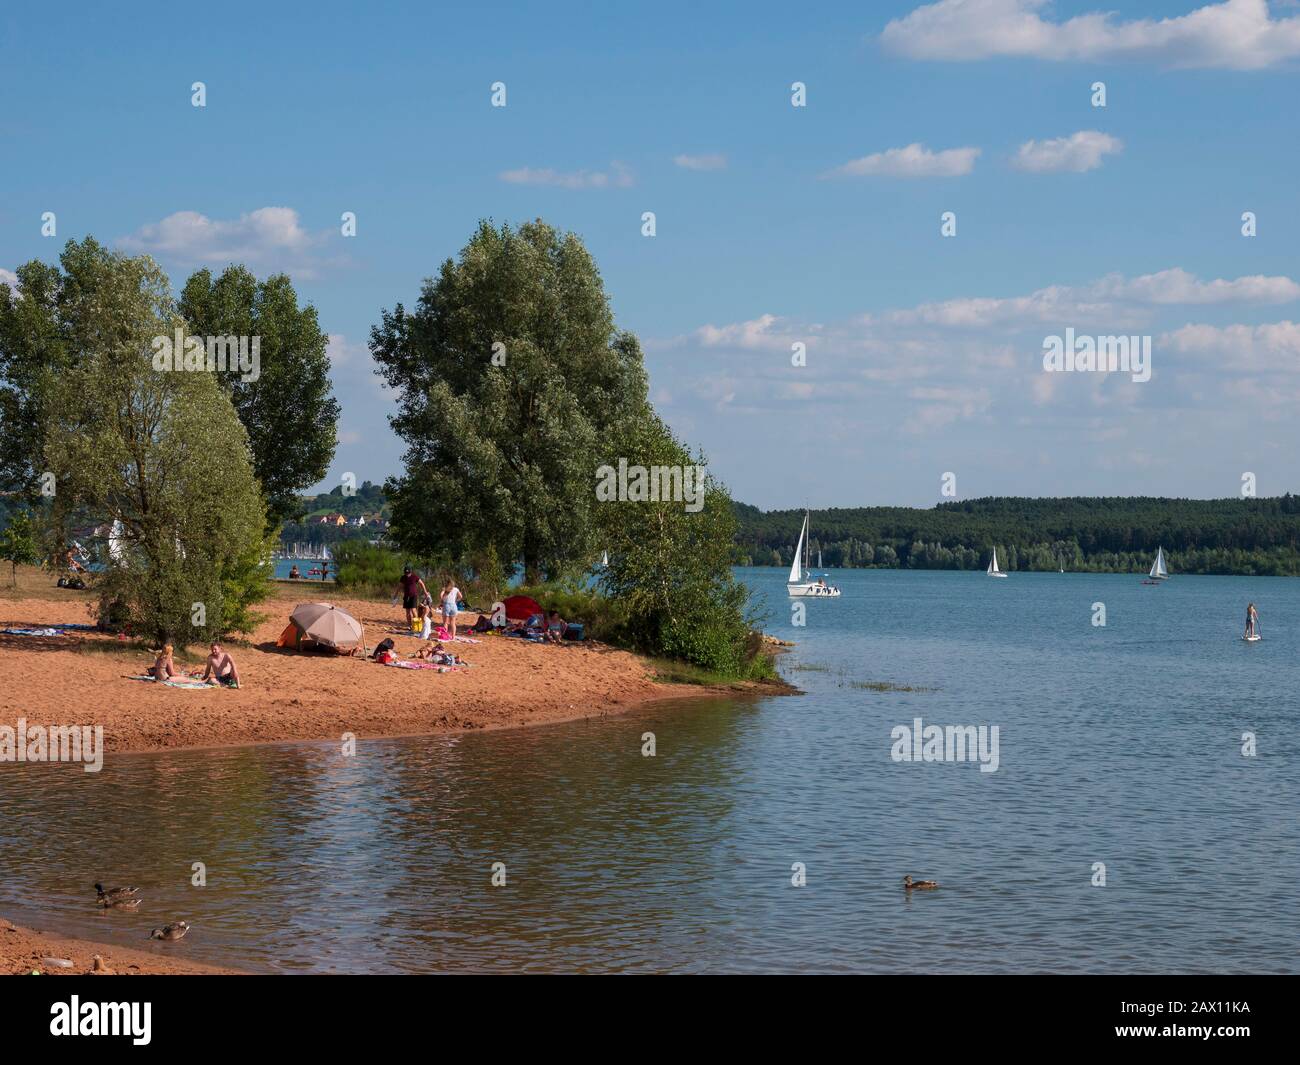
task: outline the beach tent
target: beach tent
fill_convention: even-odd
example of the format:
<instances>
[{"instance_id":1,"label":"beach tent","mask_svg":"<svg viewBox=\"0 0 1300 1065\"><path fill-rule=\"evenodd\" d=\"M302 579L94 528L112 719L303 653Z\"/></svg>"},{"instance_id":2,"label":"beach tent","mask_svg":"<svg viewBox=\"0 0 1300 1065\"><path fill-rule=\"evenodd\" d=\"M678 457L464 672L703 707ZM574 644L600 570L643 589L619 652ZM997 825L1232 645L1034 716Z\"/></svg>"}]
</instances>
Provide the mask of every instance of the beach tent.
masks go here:
<instances>
[{"instance_id":1,"label":"beach tent","mask_svg":"<svg viewBox=\"0 0 1300 1065\"><path fill-rule=\"evenodd\" d=\"M504 598L503 603L508 621L526 621L529 617L543 612L543 608L532 598L522 595L515 595Z\"/></svg>"},{"instance_id":2,"label":"beach tent","mask_svg":"<svg viewBox=\"0 0 1300 1065\"><path fill-rule=\"evenodd\" d=\"M346 612L327 603L306 603L297 605L291 615L289 624L278 639L277 646L299 648L307 644L314 644L330 648L340 652L349 652L363 645L363 628L359 622Z\"/></svg>"}]
</instances>

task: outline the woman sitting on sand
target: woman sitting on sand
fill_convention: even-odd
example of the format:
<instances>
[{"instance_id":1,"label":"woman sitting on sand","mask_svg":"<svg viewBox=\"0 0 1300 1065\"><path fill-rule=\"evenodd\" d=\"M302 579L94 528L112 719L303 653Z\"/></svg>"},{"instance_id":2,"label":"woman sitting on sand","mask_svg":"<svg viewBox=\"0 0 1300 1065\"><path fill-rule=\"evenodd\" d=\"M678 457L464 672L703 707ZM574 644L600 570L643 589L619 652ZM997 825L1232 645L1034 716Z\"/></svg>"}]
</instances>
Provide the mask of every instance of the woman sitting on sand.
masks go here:
<instances>
[{"instance_id":1,"label":"woman sitting on sand","mask_svg":"<svg viewBox=\"0 0 1300 1065\"><path fill-rule=\"evenodd\" d=\"M162 682L179 676L173 660L173 645L167 643L157 655L155 662L150 672L156 681Z\"/></svg>"},{"instance_id":2,"label":"woman sitting on sand","mask_svg":"<svg viewBox=\"0 0 1300 1065\"><path fill-rule=\"evenodd\" d=\"M564 635L567 630L567 624L554 608L550 613L546 628L545 638L547 642L560 643L563 639Z\"/></svg>"}]
</instances>

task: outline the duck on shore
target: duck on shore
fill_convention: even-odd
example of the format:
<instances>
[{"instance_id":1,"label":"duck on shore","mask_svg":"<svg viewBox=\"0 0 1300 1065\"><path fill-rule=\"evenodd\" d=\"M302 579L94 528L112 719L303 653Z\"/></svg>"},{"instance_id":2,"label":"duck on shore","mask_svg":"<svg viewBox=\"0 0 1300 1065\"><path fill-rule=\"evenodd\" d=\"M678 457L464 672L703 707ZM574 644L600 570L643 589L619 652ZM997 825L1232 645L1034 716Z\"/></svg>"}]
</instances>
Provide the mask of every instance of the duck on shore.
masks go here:
<instances>
[{"instance_id":1,"label":"duck on shore","mask_svg":"<svg viewBox=\"0 0 1300 1065\"><path fill-rule=\"evenodd\" d=\"M149 938L158 940L173 941L181 939L191 928L187 921L179 921L151 931Z\"/></svg>"},{"instance_id":2,"label":"duck on shore","mask_svg":"<svg viewBox=\"0 0 1300 1065\"><path fill-rule=\"evenodd\" d=\"M914 881L910 875L906 875L903 882L905 890L921 889L926 890L939 888L939 882L930 880L924 880Z\"/></svg>"},{"instance_id":3,"label":"duck on shore","mask_svg":"<svg viewBox=\"0 0 1300 1065\"><path fill-rule=\"evenodd\" d=\"M139 895L140 888L134 887L122 887L105 889L101 883L96 882L94 886L97 893L97 898L101 905L125 900Z\"/></svg>"}]
</instances>

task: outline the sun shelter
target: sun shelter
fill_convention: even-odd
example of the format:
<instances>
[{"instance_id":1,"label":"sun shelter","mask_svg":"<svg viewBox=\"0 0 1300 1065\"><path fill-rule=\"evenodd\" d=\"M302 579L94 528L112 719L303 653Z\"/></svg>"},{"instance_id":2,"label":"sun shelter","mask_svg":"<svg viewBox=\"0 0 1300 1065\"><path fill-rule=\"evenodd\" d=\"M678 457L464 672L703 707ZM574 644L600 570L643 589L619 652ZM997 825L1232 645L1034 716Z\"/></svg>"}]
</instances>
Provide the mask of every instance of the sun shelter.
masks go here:
<instances>
[{"instance_id":1,"label":"sun shelter","mask_svg":"<svg viewBox=\"0 0 1300 1065\"><path fill-rule=\"evenodd\" d=\"M523 595L514 595L504 598L503 603L508 621L526 621L534 615L543 613L543 608L533 598Z\"/></svg>"},{"instance_id":2,"label":"sun shelter","mask_svg":"<svg viewBox=\"0 0 1300 1065\"><path fill-rule=\"evenodd\" d=\"M364 635L362 625L348 613L327 603L306 603L296 606L290 617L290 621L277 642L277 646L299 649L305 646L315 645L325 647L344 654L354 652L359 646L364 652Z\"/></svg>"}]
</instances>

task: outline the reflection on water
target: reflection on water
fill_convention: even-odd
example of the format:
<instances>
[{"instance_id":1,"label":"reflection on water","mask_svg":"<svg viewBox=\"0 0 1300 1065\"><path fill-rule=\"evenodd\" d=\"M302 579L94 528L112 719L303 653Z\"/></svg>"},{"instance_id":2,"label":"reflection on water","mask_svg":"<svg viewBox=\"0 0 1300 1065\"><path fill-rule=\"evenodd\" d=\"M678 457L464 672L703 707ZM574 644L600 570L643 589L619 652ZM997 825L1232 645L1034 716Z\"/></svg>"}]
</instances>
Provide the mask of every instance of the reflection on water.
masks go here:
<instances>
[{"instance_id":1,"label":"reflection on water","mask_svg":"<svg viewBox=\"0 0 1300 1065\"><path fill-rule=\"evenodd\" d=\"M1300 831L1297 827L1296 630L1300 632L1300 582L1193 579L1149 592L1127 578L1022 577L992 583L970 574L849 574L841 601L810 604L807 630L788 630L779 614L771 630L801 642L788 662L807 697L665 703L625 716L531 730L362 742L351 759L335 745L311 744L110 757L98 776L72 766L0 766L0 912L21 922L164 953L270 971L1292 971L1300 969ZM890 729L919 715L927 723L1000 724L1001 768L989 775L972 766L891 762ZM137 914L95 910L93 881L140 884L146 900ZM1236 603L1247 595L1261 604L1271 643L1248 647L1233 639ZM184 917L195 929L178 944L146 944L150 927ZM902 874L939 878L940 891L907 898ZM893 681L934 691L884 692L853 688L852 681ZM1259 733L1260 757L1240 756L1242 729ZM1095 600L1108 602L1107 629L1089 625ZM206 863L208 886L189 886L193 862ZM759 572L782 609L781 576ZM1106 862L1108 886L1092 887L1092 864ZM644 732L656 733L657 757L641 756ZM793 863L807 866L807 887L791 886ZM494 862L505 863L506 886L491 886Z\"/></svg>"}]
</instances>

